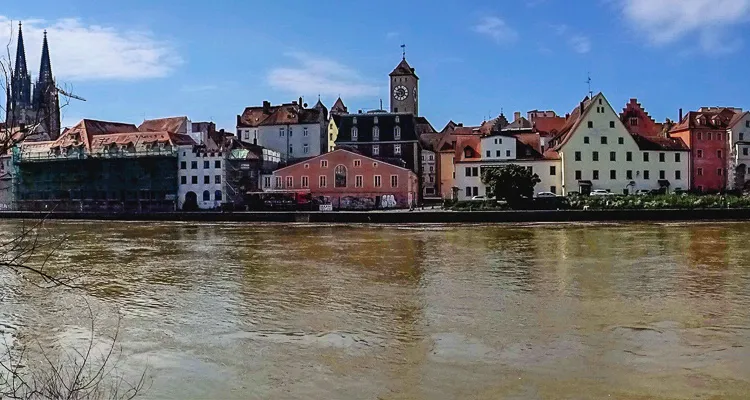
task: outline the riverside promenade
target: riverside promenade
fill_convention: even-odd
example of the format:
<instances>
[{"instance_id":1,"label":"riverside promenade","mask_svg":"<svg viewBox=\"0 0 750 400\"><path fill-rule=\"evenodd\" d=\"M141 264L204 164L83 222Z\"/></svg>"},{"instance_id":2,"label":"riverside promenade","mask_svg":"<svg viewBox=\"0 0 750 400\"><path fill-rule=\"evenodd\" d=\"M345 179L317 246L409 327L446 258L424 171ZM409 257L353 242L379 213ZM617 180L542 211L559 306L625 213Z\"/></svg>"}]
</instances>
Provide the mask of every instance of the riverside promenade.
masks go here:
<instances>
[{"instance_id":1,"label":"riverside promenade","mask_svg":"<svg viewBox=\"0 0 750 400\"><path fill-rule=\"evenodd\" d=\"M152 213L106 213L84 212L32 212L8 211L0 212L0 219L17 219L34 220L38 219L124 221L173 221L196 222L265 222L288 223L381 223L385 224L452 223L507 223L582 222L650 221L750 221L750 209L663 209L659 210L572 210L532 211L483 211L405 210L381 211L293 212L178 212Z\"/></svg>"}]
</instances>

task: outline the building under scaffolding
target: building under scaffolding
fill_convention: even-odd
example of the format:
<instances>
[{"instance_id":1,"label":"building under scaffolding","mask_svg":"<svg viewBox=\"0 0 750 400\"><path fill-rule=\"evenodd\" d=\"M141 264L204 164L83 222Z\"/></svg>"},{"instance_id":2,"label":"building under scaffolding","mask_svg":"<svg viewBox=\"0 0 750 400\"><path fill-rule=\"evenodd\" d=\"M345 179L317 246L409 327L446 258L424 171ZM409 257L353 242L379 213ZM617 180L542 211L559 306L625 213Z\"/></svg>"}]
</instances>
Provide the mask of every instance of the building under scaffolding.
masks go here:
<instances>
[{"instance_id":1,"label":"building under scaffolding","mask_svg":"<svg viewBox=\"0 0 750 400\"><path fill-rule=\"evenodd\" d=\"M261 180L264 175L269 175L279 166L281 153L259 146L233 141L231 148L227 153L226 166L227 202L233 209L240 210L252 209L253 199L263 190Z\"/></svg>"},{"instance_id":2,"label":"building under scaffolding","mask_svg":"<svg viewBox=\"0 0 750 400\"><path fill-rule=\"evenodd\" d=\"M167 132L138 132L134 125L85 120L66 131L56 141L23 143L15 148L13 154L13 180L15 208L19 210L66 211L141 212L174 211L178 186L177 169L177 147L184 137Z\"/></svg>"}]
</instances>

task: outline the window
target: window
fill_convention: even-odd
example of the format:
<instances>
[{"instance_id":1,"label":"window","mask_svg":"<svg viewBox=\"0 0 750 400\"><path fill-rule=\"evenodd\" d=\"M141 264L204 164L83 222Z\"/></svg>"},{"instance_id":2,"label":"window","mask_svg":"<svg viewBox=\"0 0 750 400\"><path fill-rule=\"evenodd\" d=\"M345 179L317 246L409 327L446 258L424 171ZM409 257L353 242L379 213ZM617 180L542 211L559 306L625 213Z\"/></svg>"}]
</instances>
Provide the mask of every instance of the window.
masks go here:
<instances>
[{"instance_id":1,"label":"window","mask_svg":"<svg viewBox=\"0 0 750 400\"><path fill-rule=\"evenodd\" d=\"M185 176L181 176L181 182L179 182L183 185L186 185L187 183L187 177Z\"/></svg>"},{"instance_id":2,"label":"window","mask_svg":"<svg viewBox=\"0 0 750 400\"><path fill-rule=\"evenodd\" d=\"M181 161L180 165L180 169L185 170L187 169L187 162L185 161Z\"/></svg>"},{"instance_id":3,"label":"window","mask_svg":"<svg viewBox=\"0 0 750 400\"><path fill-rule=\"evenodd\" d=\"M675 153L675 162L680 162L681 160L681 154L679 153Z\"/></svg>"},{"instance_id":4,"label":"window","mask_svg":"<svg viewBox=\"0 0 750 400\"><path fill-rule=\"evenodd\" d=\"M471 197L472 195L472 187L468 186L465 188L466 196L467 197Z\"/></svg>"},{"instance_id":5,"label":"window","mask_svg":"<svg viewBox=\"0 0 750 400\"><path fill-rule=\"evenodd\" d=\"M616 152L610 152L610 161L616 161Z\"/></svg>"},{"instance_id":6,"label":"window","mask_svg":"<svg viewBox=\"0 0 750 400\"><path fill-rule=\"evenodd\" d=\"M556 166L550 166L550 170L549 168L550 174L551 176L555 176L556 174Z\"/></svg>"},{"instance_id":7,"label":"window","mask_svg":"<svg viewBox=\"0 0 750 400\"><path fill-rule=\"evenodd\" d=\"M196 176L192 176L191 179L191 183L195 185L198 184L198 177Z\"/></svg>"},{"instance_id":8,"label":"window","mask_svg":"<svg viewBox=\"0 0 750 400\"><path fill-rule=\"evenodd\" d=\"M554 194L556 194L557 193L556 186L550 186L550 192Z\"/></svg>"},{"instance_id":9,"label":"window","mask_svg":"<svg viewBox=\"0 0 750 400\"><path fill-rule=\"evenodd\" d=\"M739 141L743 141L744 139L744 134L745 133L741 132L739 134ZM750 123L750 121L746 121L749 123Z\"/></svg>"},{"instance_id":10,"label":"window","mask_svg":"<svg viewBox=\"0 0 750 400\"><path fill-rule=\"evenodd\" d=\"M472 174L474 177L478 177L479 175L479 168L477 167L473 167L472 170Z\"/></svg>"},{"instance_id":11,"label":"window","mask_svg":"<svg viewBox=\"0 0 750 400\"><path fill-rule=\"evenodd\" d=\"M217 190L216 192L215 190L215 201L222 201L223 197L223 194L221 190Z\"/></svg>"},{"instance_id":12,"label":"window","mask_svg":"<svg viewBox=\"0 0 750 400\"><path fill-rule=\"evenodd\" d=\"M198 162L196 161L192 161L191 164L191 169L197 169L198 167Z\"/></svg>"},{"instance_id":13,"label":"window","mask_svg":"<svg viewBox=\"0 0 750 400\"><path fill-rule=\"evenodd\" d=\"M632 152L627 152L626 155L626 161L631 162L632 162L633 158L632 156Z\"/></svg>"},{"instance_id":14,"label":"window","mask_svg":"<svg viewBox=\"0 0 750 400\"><path fill-rule=\"evenodd\" d=\"M303 137L307 137L309 136L309 132L307 127L303 127Z\"/></svg>"},{"instance_id":15,"label":"window","mask_svg":"<svg viewBox=\"0 0 750 400\"><path fill-rule=\"evenodd\" d=\"M303 143L303 154L308 154L309 152L309 146L306 142L304 145Z\"/></svg>"},{"instance_id":16,"label":"window","mask_svg":"<svg viewBox=\"0 0 750 400\"><path fill-rule=\"evenodd\" d=\"M607 137L601 137L601 144L605 145L608 144L608 141Z\"/></svg>"},{"instance_id":17,"label":"window","mask_svg":"<svg viewBox=\"0 0 750 400\"><path fill-rule=\"evenodd\" d=\"M309 188L309 177L307 176L302 176L301 179L301 184L302 188Z\"/></svg>"},{"instance_id":18,"label":"window","mask_svg":"<svg viewBox=\"0 0 750 400\"><path fill-rule=\"evenodd\" d=\"M703 133L699 132L697 134L697 140L702 140L702 134Z\"/></svg>"},{"instance_id":19,"label":"window","mask_svg":"<svg viewBox=\"0 0 750 400\"><path fill-rule=\"evenodd\" d=\"M615 121L610 121L610 128L615 128Z\"/></svg>"},{"instance_id":20,"label":"window","mask_svg":"<svg viewBox=\"0 0 750 400\"><path fill-rule=\"evenodd\" d=\"M376 127L373 127L372 135L373 137L373 141L379 141L379 127L375 126Z\"/></svg>"},{"instance_id":21,"label":"window","mask_svg":"<svg viewBox=\"0 0 750 400\"><path fill-rule=\"evenodd\" d=\"M216 160L214 164L214 168L219 169L221 168L221 160Z\"/></svg>"},{"instance_id":22,"label":"window","mask_svg":"<svg viewBox=\"0 0 750 400\"><path fill-rule=\"evenodd\" d=\"M611 180L615 180L617 179L617 175L616 170L610 170L610 178Z\"/></svg>"},{"instance_id":23,"label":"window","mask_svg":"<svg viewBox=\"0 0 750 400\"><path fill-rule=\"evenodd\" d=\"M710 132L706 135L708 136L707 139L708 140L713 140L713 134L714 133Z\"/></svg>"},{"instance_id":24,"label":"window","mask_svg":"<svg viewBox=\"0 0 750 400\"><path fill-rule=\"evenodd\" d=\"M357 122L357 117L353 117L353 124L355 124L356 126Z\"/></svg>"},{"instance_id":25,"label":"window","mask_svg":"<svg viewBox=\"0 0 750 400\"><path fill-rule=\"evenodd\" d=\"M394 155L401 155L401 144L394 144Z\"/></svg>"},{"instance_id":26,"label":"window","mask_svg":"<svg viewBox=\"0 0 750 400\"><path fill-rule=\"evenodd\" d=\"M750 128L750 121L746 121L746 128Z\"/></svg>"},{"instance_id":27,"label":"window","mask_svg":"<svg viewBox=\"0 0 750 400\"><path fill-rule=\"evenodd\" d=\"M746 156L748 155L748 147L744 147L743 150L743 155Z\"/></svg>"},{"instance_id":28,"label":"window","mask_svg":"<svg viewBox=\"0 0 750 400\"><path fill-rule=\"evenodd\" d=\"M374 156L378 156L380 152L380 146L378 145L373 145L372 150L373 157Z\"/></svg>"},{"instance_id":29,"label":"window","mask_svg":"<svg viewBox=\"0 0 750 400\"><path fill-rule=\"evenodd\" d=\"M343 188L347 187L347 168L343 165L340 164L335 167L334 174L335 179L334 182L334 187L339 188Z\"/></svg>"},{"instance_id":30,"label":"window","mask_svg":"<svg viewBox=\"0 0 750 400\"><path fill-rule=\"evenodd\" d=\"M496 152L496 157L499 157L497 158L501 157L501 152L502 151L498 150Z\"/></svg>"},{"instance_id":31,"label":"window","mask_svg":"<svg viewBox=\"0 0 750 400\"><path fill-rule=\"evenodd\" d=\"M292 137L293 135L293 131L291 127L290 126L288 133L289 137Z\"/></svg>"},{"instance_id":32,"label":"window","mask_svg":"<svg viewBox=\"0 0 750 400\"><path fill-rule=\"evenodd\" d=\"M353 127L351 130L351 139L354 141L358 140L358 129L357 127Z\"/></svg>"},{"instance_id":33,"label":"window","mask_svg":"<svg viewBox=\"0 0 750 400\"><path fill-rule=\"evenodd\" d=\"M717 170L717 175L719 176L723 176L723 169L719 168Z\"/></svg>"},{"instance_id":34,"label":"window","mask_svg":"<svg viewBox=\"0 0 750 400\"><path fill-rule=\"evenodd\" d=\"M210 184L210 176L206 175L205 177L204 175L204 184Z\"/></svg>"},{"instance_id":35,"label":"window","mask_svg":"<svg viewBox=\"0 0 750 400\"><path fill-rule=\"evenodd\" d=\"M511 150L506 150L506 157L511 157Z\"/></svg>"},{"instance_id":36,"label":"window","mask_svg":"<svg viewBox=\"0 0 750 400\"><path fill-rule=\"evenodd\" d=\"M703 176L703 168L697 168L697 175L699 176Z\"/></svg>"},{"instance_id":37,"label":"window","mask_svg":"<svg viewBox=\"0 0 750 400\"><path fill-rule=\"evenodd\" d=\"M681 171L677 170L676 172L675 170L675 180L681 180Z\"/></svg>"},{"instance_id":38,"label":"window","mask_svg":"<svg viewBox=\"0 0 750 400\"><path fill-rule=\"evenodd\" d=\"M394 140L401 140L401 128L398 126L397 125L394 129Z\"/></svg>"},{"instance_id":39,"label":"window","mask_svg":"<svg viewBox=\"0 0 750 400\"><path fill-rule=\"evenodd\" d=\"M210 201L210 192L207 190L203 192L203 201Z\"/></svg>"},{"instance_id":40,"label":"window","mask_svg":"<svg viewBox=\"0 0 750 400\"><path fill-rule=\"evenodd\" d=\"M666 172L662 170L659 173L659 179L663 180L666 179Z\"/></svg>"},{"instance_id":41,"label":"window","mask_svg":"<svg viewBox=\"0 0 750 400\"><path fill-rule=\"evenodd\" d=\"M593 128L594 126L593 121L588 121L588 128Z\"/></svg>"},{"instance_id":42,"label":"window","mask_svg":"<svg viewBox=\"0 0 750 400\"><path fill-rule=\"evenodd\" d=\"M575 161L581 161L582 158L581 153L581 152L576 151L575 154Z\"/></svg>"},{"instance_id":43,"label":"window","mask_svg":"<svg viewBox=\"0 0 750 400\"><path fill-rule=\"evenodd\" d=\"M633 179L633 171L631 170L627 170L626 173L626 179L631 180Z\"/></svg>"},{"instance_id":44,"label":"window","mask_svg":"<svg viewBox=\"0 0 750 400\"><path fill-rule=\"evenodd\" d=\"M645 152L643 154L643 161L645 162L649 162L649 153Z\"/></svg>"},{"instance_id":45,"label":"window","mask_svg":"<svg viewBox=\"0 0 750 400\"><path fill-rule=\"evenodd\" d=\"M478 196L478 187L473 187L473 194L474 196Z\"/></svg>"},{"instance_id":46,"label":"window","mask_svg":"<svg viewBox=\"0 0 750 400\"><path fill-rule=\"evenodd\" d=\"M210 161L204 161L203 164L203 169L209 169L210 167Z\"/></svg>"},{"instance_id":47,"label":"window","mask_svg":"<svg viewBox=\"0 0 750 400\"><path fill-rule=\"evenodd\" d=\"M584 144L589 144L590 142L590 140L588 136L584 136Z\"/></svg>"},{"instance_id":48,"label":"window","mask_svg":"<svg viewBox=\"0 0 750 400\"><path fill-rule=\"evenodd\" d=\"M697 158L703 158L703 150L699 149L697 151Z\"/></svg>"},{"instance_id":49,"label":"window","mask_svg":"<svg viewBox=\"0 0 750 400\"><path fill-rule=\"evenodd\" d=\"M429 158L430 161L433 161L434 159L433 155L430 155Z\"/></svg>"},{"instance_id":50,"label":"window","mask_svg":"<svg viewBox=\"0 0 750 400\"><path fill-rule=\"evenodd\" d=\"M467 177L471 177L472 175L471 169L470 167L466 167L465 170L465 176Z\"/></svg>"},{"instance_id":51,"label":"window","mask_svg":"<svg viewBox=\"0 0 750 400\"><path fill-rule=\"evenodd\" d=\"M266 176L265 178L264 176L264 188L270 188L271 186L271 178L270 176Z\"/></svg>"},{"instance_id":52,"label":"window","mask_svg":"<svg viewBox=\"0 0 750 400\"><path fill-rule=\"evenodd\" d=\"M575 179L577 180L581 180L582 178L582 171L578 170L576 170L575 173Z\"/></svg>"},{"instance_id":53,"label":"window","mask_svg":"<svg viewBox=\"0 0 750 400\"><path fill-rule=\"evenodd\" d=\"M285 128L279 128L279 137L284 137L285 130L283 129Z\"/></svg>"},{"instance_id":54,"label":"window","mask_svg":"<svg viewBox=\"0 0 750 400\"><path fill-rule=\"evenodd\" d=\"M491 157L491 151L487 150L489 151L486 151L486 157L489 158Z\"/></svg>"},{"instance_id":55,"label":"window","mask_svg":"<svg viewBox=\"0 0 750 400\"><path fill-rule=\"evenodd\" d=\"M358 168L361 167L361 160L359 159L355 159L353 163L354 167Z\"/></svg>"},{"instance_id":56,"label":"window","mask_svg":"<svg viewBox=\"0 0 750 400\"><path fill-rule=\"evenodd\" d=\"M633 126L637 126L638 124L638 119L634 117L631 117L629 120L630 125Z\"/></svg>"},{"instance_id":57,"label":"window","mask_svg":"<svg viewBox=\"0 0 750 400\"><path fill-rule=\"evenodd\" d=\"M215 175L214 179L214 183L217 184L221 184L221 175Z\"/></svg>"},{"instance_id":58,"label":"window","mask_svg":"<svg viewBox=\"0 0 750 400\"><path fill-rule=\"evenodd\" d=\"M396 175L391 175L390 179L391 187L392 188L397 188L398 186L398 176Z\"/></svg>"},{"instance_id":59,"label":"window","mask_svg":"<svg viewBox=\"0 0 750 400\"><path fill-rule=\"evenodd\" d=\"M321 175L320 177L319 175L319 188L326 188L327 186L327 180L325 175Z\"/></svg>"},{"instance_id":60,"label":"window","mask_svg":"<svg viewBox=\"0 0 750 400\"><path fill-rule=\"evenodd\" d=\"M593 173L593 180L598 180L599 178L599 172L598 170L594 170Z\"/></svg>"},{"instance_id":61,"label":"window","mask_svg":"<svg viewBox=\"0 0 750 400\"><path fill-rule=\"evenodd\" d=\"M290 143L289 150L289 154L292 154L293 152L293 147Z\"/></svg>"},{"instance_id":62,"label":"window","mask_svg":"<svg viewBox=\"0 0 750 400\"><path fill-rule=\"evenodd\" d=\"M592 158L594 162L599 161L599 155L598 151L594 151L592 154Z\"/></svg>"},{"instance_id":63,"label":"window","mask_svg":"<svg viewBox=\"0 0 750 400\"><path fill-rule=\"evenodd\" d=\"M249 131L244 131L244 136L245 140L249 140Z\"/></svg>"},{"instance_id":64,"label":"window","mask_svg":"<svg viewBox=\"0 0 750 400\"><path fill-rule=\"evenodd\" d=\"M379 120L377 116L375 116L373 120L374 122L374 124L378 124L379 122Z\"/></svg>"},{"instance_id":65,"label":"window","mask_svg":"<svg viewBox=\"0 0 750 400\"><path fill-rule=\"evenodd\" d=\"M649 180L650 178L650 171L646 170L645 170L643 175L645 180Z\"/></svg>"},{"instance_id":66,"label":"window","mask_svg":"<svg viewBox=\"0 0 750 400\"><path fill-rule=\"evenodd\" d=\"M623 145L624 143L624 139L623 137L619 137L618 140L618 144Z\"/></svg>"},{"instance_id":67,"label":"window","mask_svg":"<svg viewBox=\"0 0 750 400\"><path fill-rule=\"evenodd\" d=\"M722 158L723 155L722 150L717 150L717 158Z\"/></svg>"},{"instance_id":68,"label":"window","mask_svg":"<svg viewBox=\"0 0 750 400\"><path fill-rule=\"evenodd\" d=\"M277 189L281 189L283 186L283 182L282 177L278 176L276 177L275 178L275 188Z\"/></svg>"},{"instance_id":69,"label":"window","mask_svg":"<svg viewBox=\"0 0 750 400\"><path fill-rule=\"evenodd\" d=\"M717 133L717 140L722 140L722 133Z\"/></svg>"},{"instance_id":70,"label":"window","mask_svg":"<svg viewBox=\"0 0 750 400\"><path fill-rule=\"evenodd\" d=\"M374 178L374 187L379 188L381 187L381 176L379 175L375 175Z\"/></svg>"},{"instance_id":71,"label":"window","mask_svg":"<svg viewBox=\"0 0 750 400\"><path fill-rule=\"evenodd\" d=\"M359 175L355 176L355 187L358 188L362 188L363 186L363 177L362 175Z\"/></svg>"}]
</instances>

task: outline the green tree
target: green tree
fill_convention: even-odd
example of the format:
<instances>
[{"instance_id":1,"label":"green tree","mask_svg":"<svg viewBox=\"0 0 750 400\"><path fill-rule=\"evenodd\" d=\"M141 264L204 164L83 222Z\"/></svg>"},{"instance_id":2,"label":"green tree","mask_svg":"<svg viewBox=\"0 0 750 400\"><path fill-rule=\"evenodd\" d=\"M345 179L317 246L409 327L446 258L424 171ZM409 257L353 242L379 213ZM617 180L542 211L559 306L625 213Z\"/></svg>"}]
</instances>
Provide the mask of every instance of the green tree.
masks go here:
<instances>
[{"instance_id":1,"label":"green tree","mask_svg":"<svg viewBox=\"0 0 750 400\"><path fill-rule=\"evenodd\" d=\"M517 204L525 198L529 198L533 197L535 185L541 182L537 174L533 174L528 168L513 164L505 166L492 168L485 168L482 173L482 181L487 187L487 193L489 197L494 197L498 199L505 199L510 205Z\"/></svg>"}]
</instances>

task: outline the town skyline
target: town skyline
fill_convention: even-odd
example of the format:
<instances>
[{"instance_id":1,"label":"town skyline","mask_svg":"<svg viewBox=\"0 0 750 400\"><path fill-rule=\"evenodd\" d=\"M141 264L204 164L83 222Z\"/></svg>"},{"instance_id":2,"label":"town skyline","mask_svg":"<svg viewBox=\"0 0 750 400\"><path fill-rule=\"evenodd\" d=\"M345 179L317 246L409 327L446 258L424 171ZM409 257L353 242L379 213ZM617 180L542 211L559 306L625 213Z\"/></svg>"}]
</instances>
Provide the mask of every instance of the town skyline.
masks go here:
<instances>
[{"instance_id":1,"label":"town skyline","mask_svg":"<svg viewBox=\"0 0 750 400\"><path fill-rule=\"evenodd\" d=\"M238 15L258 8L256 3L207 10L185 7L170 8L169 1L156 7L136 1L129 8L72 1L62 5L44 1L34 10L12 4L0 19L9 28L0 31L0 39L6 40L18 21L23 20L28 60L39 59L42 30L48 30L54 73L59 82L90 101L71 103L63 112L63 126L71 126L83 117L128 122L173 115L189 115L195 120L212 120L227 131L234 131L236 115L247 106L266 100L286 104L302 95L311 106L319 95L329 108L340 94L351 111L375 109L389 100L387 74L401 58L401 44L407 44L407 58L420 77L421 111L439 130L449 119L471 125L500 114L548 108L564 116L589 92L586 80L590 72L593 92L605 92L617 108L636 97L656 120L677 119L678 108L693 109L703 106L747 107L743 93L750 85L741 79L742 63L735 63L745 45L737 38L747 31L746 18L750 13L750 0L692 0L679 2L631 0L596 2L570 8L556 0L538 0L513 4L477 4L470 8L453 1L436 11L419 2L407 5L355 6L350 11L367 12L373 29L356 31L357 19L350 20L332 3L314 8L306 4L285 13L281 4L264 4L268 19L243 26ZM205 29L200 21L216 20L223 16L221 29ZM315 19L333 18L337 24L311 24ZM449 15L454 23L433 25L430 21L444 21ZM36 62L29 62L32 75L38 74Z\"/></svg>"}]
</instances>

